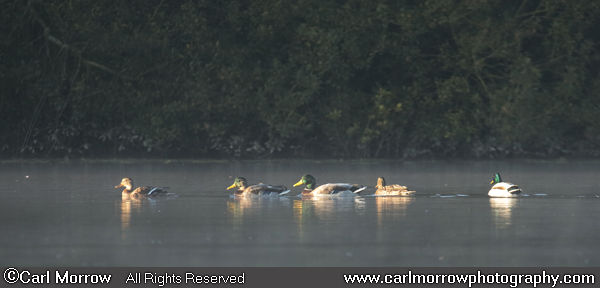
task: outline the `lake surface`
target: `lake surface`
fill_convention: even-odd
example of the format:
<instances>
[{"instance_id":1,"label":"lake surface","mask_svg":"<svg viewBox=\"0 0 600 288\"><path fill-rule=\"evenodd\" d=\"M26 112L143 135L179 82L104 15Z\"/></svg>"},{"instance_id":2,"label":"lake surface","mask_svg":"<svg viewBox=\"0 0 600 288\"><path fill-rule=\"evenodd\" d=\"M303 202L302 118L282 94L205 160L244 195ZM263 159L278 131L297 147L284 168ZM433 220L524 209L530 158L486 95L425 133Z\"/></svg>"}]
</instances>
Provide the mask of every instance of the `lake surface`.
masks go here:
<instances>
[{"instance_id":1,"label":"lake surface","mask_svg":"<svg viewBox=\"0 0 600 288\"><path fill-rule=\"evenodd\" d=\"M59 163L7 162L0 164L0 236L0 265L57 266L600 266L600 215L600 161L498 161L456 162L434 161L410 162L375 161L282 161L196 161L63 162ZM232 183L235 176L244 176L252 183L284 184L290 188L305 172L314 175L319 184L330 182L351 182L374 186L378 176L384 176L389 184L398 183L417 191L414 197L376 197L365 195L354 197L324 197L308 200L297 196L275 197L234 198L224 189ZM177 196L159 200L122 198L120 190L112 188L124 177L132 177L136 185L168 186ZM498 170L505 180L518 184L528 196L515 199L491 199L487 197L490 178Z\"/></svg>"}]
</instances>

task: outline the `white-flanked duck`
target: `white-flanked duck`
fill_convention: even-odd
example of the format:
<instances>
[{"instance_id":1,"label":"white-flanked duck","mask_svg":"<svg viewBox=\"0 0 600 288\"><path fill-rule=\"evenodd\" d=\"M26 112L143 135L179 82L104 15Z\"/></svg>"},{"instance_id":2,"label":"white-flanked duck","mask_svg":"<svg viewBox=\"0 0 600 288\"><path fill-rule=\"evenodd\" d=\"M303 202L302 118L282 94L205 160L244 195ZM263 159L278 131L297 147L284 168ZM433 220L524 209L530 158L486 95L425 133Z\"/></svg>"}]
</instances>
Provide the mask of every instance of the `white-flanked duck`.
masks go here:
<instances>
[{"instance_id":1,"label":"white-flanked duck","mask_svg":"<svg viewBox=\"0 0 600 288\"><path fill-rule=\"evenodd\" d=\"M506 182L503 182L499 173L496 173L489 184L493 184L493 185L487 194L491 197L516 197L522 192L518 185Z\"/></svg>"}]
</instances>

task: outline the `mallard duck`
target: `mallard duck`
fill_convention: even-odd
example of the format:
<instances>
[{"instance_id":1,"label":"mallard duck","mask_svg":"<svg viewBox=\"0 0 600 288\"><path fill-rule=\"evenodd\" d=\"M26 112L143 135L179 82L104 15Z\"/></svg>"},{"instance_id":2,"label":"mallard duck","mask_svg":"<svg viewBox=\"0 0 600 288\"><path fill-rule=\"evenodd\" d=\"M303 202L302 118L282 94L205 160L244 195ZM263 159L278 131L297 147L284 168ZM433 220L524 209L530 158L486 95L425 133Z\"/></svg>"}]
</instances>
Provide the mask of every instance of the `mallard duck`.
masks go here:
<instances>
[{"instance_id":1,"label":"mallard duck","mask_svg":"<svg viewBox=\"0 0 600 288\"><path fill-rule=\"evenodd\" d=\"M516 185L508 182L503 182L499 173L496 173L489 184L494 184L487 194L491 197L516 197L522 192L520 188Z\"/></svg>"},{"instance_id":2,"label":"mallard duck","mask_svg":"<svg viewBox=\"0 0 600 288\"><path fill-rule=\"evenodd\" d=\"M406 196L415 193L415 191L409 191L406 186L404 186L397 184L387 185L386 187L386 183L384 177L379 177L377 180L377 185L374 187L377 188L376 192L373 194L378 195L399 195Z\"/></svg>"},{"instance_id":3,"label":"mallard duck","mask_svg":"<svg viewBox=\"0 0 600 288\"><path fill-rule=\"evenodd\" d=\"M356 193L360 192L366 189L366 186L357 184L339 183L329 183L321 185L316 188L316 180L311 174L306 174L296 183L292 186L294 187L302 185L306 185L301 195L329 195L347 191L351 192Z\"/></svg>"},{"instance_id":4,"label":"mallard duck","mask_svg":"<svg viewBox=\"0 0 600 288\"><path fill-rule=\"evenodd\" d=\"M291 191L285 186L281 185L270 185L261 183L254 185L248 185L248 181L243 177L236 177L233 184L227 188L227 190L238 187L238 190L234 192L237 195L243 194L246 195L263 195L272 193L276 193L280 195L285 195Z\"/></svg>"},{"instance_id":5,"label":"mallard duck","mask_svg":"<svg viewBox=\"0 0 600 288\"><path fill-rule=\"evenodd\" d=\"M115 187L115 189L123 187L126 188L121 192L124 194L135 195L148 196L152 197L167 194L166 188L160 187L150 187L144 186L133 189L133 180L127 177L122 179L121 183Z\"/></svg>"}]
</instances>

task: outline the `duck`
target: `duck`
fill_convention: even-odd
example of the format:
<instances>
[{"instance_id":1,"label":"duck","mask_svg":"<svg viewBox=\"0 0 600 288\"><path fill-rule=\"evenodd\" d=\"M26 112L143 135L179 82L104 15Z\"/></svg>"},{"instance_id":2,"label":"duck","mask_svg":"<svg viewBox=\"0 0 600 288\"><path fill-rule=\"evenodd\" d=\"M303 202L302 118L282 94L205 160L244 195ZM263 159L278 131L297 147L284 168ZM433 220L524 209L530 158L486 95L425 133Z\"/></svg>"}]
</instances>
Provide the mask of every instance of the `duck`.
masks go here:
<instances>
[{"instance_id":1,"label":"duck","mask_svg":"<svg viewBox=\"0 0 600 288\"><path fill-rule=\"evenodd\" d=\"M168 193L165 187L160 187L144 186L133 189L133 181L130 177L126 177L121 180L119 185L115 186L115 190L122 187L126 188L122 192L122 194L127 194L133 196L138 196L136 195L151 197L166 195Z\"/></svg>"},{"instance_id":2,"label":"duck","mask_svg":"<svg viewBox=\"0 0 600 288\"><path fill-rule=\"evenodd\" d=\"M303 175L299 181L292 186L295 187L302 185L306 185L301 194L306 196L317 195L330 195L348 191L349 192L358 193L366 189L367 187L363 185L358 184L338 183L329 183L321 185L316 188L316 178L309 174L305 174L307 175Z\"/></svg>"},{"instance_id":3,"label":"duck","mask_svg":"<svg viewBox=\"0 0 600 288\"><path fill-rule=\"evenodd\" d=\"M261 183L254 185L248 185L248 181L243 177L236 177L233 184L226 188L229 190L237 187L238 188L235 192L235 195L265 195L275 193L281 195L285 195L291 191L285 186L281 185L270 185Z\"/></svg>"},{"instance_id":4,"label":"duck","mask_svg":"<svg viewBox=\"0 0 600 288\"><path fill-rule=\"evenodd\" d=\"M374 187L377 189L374 195L379 195L383 196L384 195L391 196L398 195L403 196L407 196L412 194L416 192L417 191L412 191L408 190L406 186L404 186L397 184L386 185L386 182L384 177L378 177L377 181L377 185Z\"/></svg>"},{"instance_id":5,"label":"duck","mask_svg":"<svg viewBox=\"0 0 600 288\"><path fill-rule=\"evenodd\" d=\"M522 191L517 185L507 182L503 182L501 178L500 173L496 173L492 178L490 184L494 184L493 185L487 194L491 197L515 197L519 195Z\"/></svg>"}]
</instances>

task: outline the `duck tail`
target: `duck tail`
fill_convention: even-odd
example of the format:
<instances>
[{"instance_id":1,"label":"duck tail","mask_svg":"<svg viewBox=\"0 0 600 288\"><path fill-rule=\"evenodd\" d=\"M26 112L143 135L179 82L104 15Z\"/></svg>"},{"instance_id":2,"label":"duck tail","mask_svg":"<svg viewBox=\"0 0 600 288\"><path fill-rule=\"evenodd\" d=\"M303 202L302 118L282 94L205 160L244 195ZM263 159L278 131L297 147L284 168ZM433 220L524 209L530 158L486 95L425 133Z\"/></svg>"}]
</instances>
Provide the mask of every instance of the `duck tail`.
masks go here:
<instances>
[{"instance_id":1,"label":"duck tail","mask_svg":"<svg viewBox=\"0 0 600 288\"><path fill-rule=\"evenodd\" d=\"M355 194L365 190L367 187L368 186L363 186L359 188L356 190L352 192L355 193Z\"/></svg>"},{"instance_id":2,"label":"duck tail","mask_svg":"<svg viewBox=\"0 0 600 288\"><path fill-rule=\"evenodd\" d=\"M152 187L150 191L146 194L149 196L153 195L154 194L166 193L168 187Z\"/></svg>"}]
</instances>

